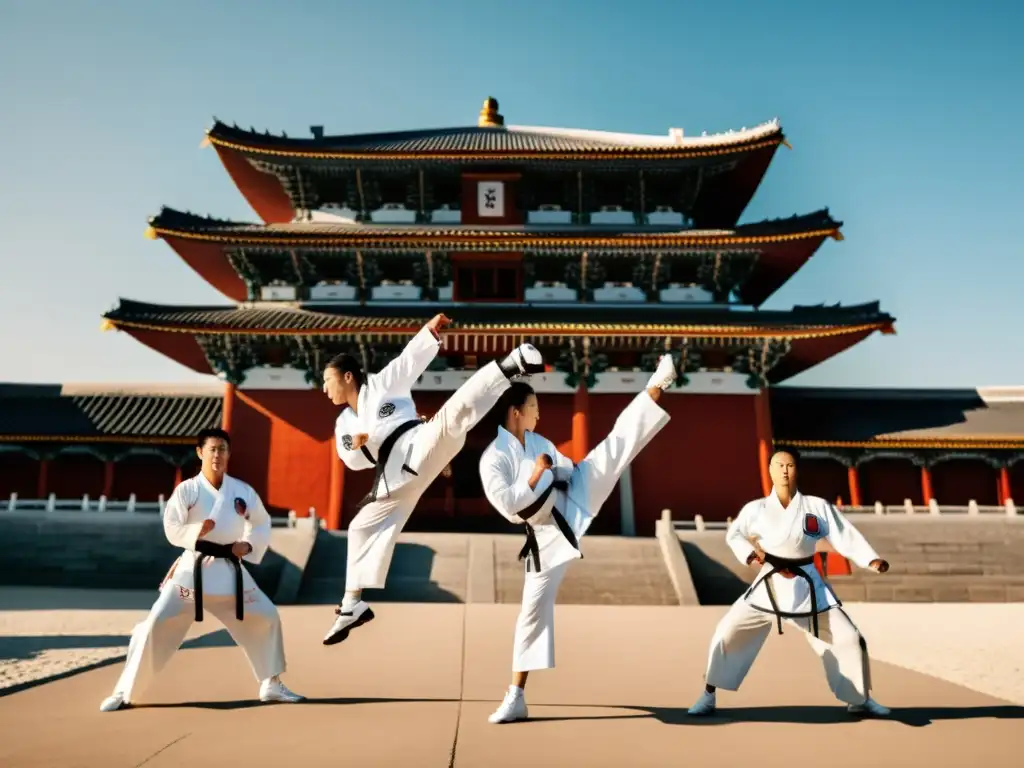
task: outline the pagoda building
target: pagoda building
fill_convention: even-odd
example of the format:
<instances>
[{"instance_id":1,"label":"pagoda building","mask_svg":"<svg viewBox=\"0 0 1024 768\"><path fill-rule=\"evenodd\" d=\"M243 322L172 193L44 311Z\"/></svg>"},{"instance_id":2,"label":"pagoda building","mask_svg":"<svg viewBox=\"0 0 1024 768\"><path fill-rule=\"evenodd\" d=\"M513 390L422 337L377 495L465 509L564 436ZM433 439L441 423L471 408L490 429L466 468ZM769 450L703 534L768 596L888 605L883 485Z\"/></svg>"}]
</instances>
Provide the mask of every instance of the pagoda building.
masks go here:
<instances>
[{"instance_id":1,"label":"pagoda building","mask_svg":"<svg viewBox=\"0 0 1024 768\"><path fill-rule=\"evenodd\" d=\"M344 527L371 483L369 472L346 473L333 445L334 408L320 391L322 365L340 350L357 354L371 372L391 360L427 319L442 311L454 320L437 358L413 391L420 411L428 416L477 368L527 339L541 347L550 368L531 382L542 395L540 430L577 460L603 435L666 350L678 356L685 376L661 401L674 419L626 473L592 529L596 533L651 533L662 508L677 518L725 519L770 487L765 461L773 446L801 449L801 489L849 505L962 505L1024 500L1024 388L949 390L835 389L784 386L784 381L878 332L891 333L894 321L875 304L759 309L829 239L841 240L840 224L826 211L742 225L737 223L785 136L777 122L717 135L687 136L676 128L657 136L505 125L494 99L487 99L474 127L332 137L313 126L311 138L277 137L215 123L206 138L263 223L225 221L166 208L150 220L147 236L164 240L189 266L227 298L220 306L159 306L123 300L103 321L195 371L220 376L213 388L0 384L0 497L155 501L195 470L194 434L221 423L235 439L232 471L253 484L274 513L315 511L332 528ZM422 500L409 529L485 530L503 523L484 500L476 464L495 427L484 423Z\"/></svg>"},{"instance_id":2,"label":"pagoda building","mask_svg":"<svg viewBox=\"0 0 1024 768\"><path fill-rule=\"evenodd\" d=\"M194 371L220 376L224 394L172 392L24 390L12 384L0 393L0 490L25 496L95 494L117 499L144 487L144 498L168 493L184 472L194 471L191 434L219 421L234 437L232 471L252 483L273 512L315 510L332 528L343 527L370 486L370 473L346 473L333 447L335 409L319 389L324 362L341 350L359 355L369 371L379 370L438 311L455 319L437 358L414 390L417 404L426 417L478 368L526 339L542 348L551 370L531 380L542 396L542 431L577 460L603 435L666 350L677 355L685 375L662 401L674 419L630 469L598 519L594 532L650 532L661 510L722 520L770 487L765 465L773 444L799 444L809 457L804 486L812 493L899 503L909 482L927 499L956 455L986 469L975 482L1003 499L1021 484L1024 429L1004 426L1000 435L944 434L934 411L909 420L873 417L903 412L881 396L775 386L877 332L891 333L894 320L874 303L771 311L758 308L829 239L841 240L841 224L825 211L755 223L737 224L780 145L788 145L778 122L715 135L688 136L676 128L661 136L505 125L496 100L487 98L474 127L335 136L313 126L310 137L273 136L215 122L206 138L262 223L225 221L166 208L151 220L147 235L162 240L228 300L217 306L163 306L126 300L104 315L104 327L118 329ZM483 499L476 463L495 426L481 425L445 474L433 483L412 521L412 527L472 529L498 519ZM853 399L873 426L830 419ZM910 469L875 477L868 470L879 462L901 459ZM11 421L32 412L48 418Z\"/></svg>"},{"instance_id":3,"label":"pagoda building","mask_svg":"<svg viewBox=\"0 0 1024 768\"><path fill-rule=\"evenodd\" d=\"M673 420L631 468L627 491L615 496L601 517L602 530L650 532L662 509L723 519L771 486L765 466L774 441L769 388L878 332L891 333L894 320L875 304L758 309L829 238L841 240L840 224L825 211L749 224L737 223L785 136L777 121L725 134L652 136L505 125L495 100L487 99L475 127L331 137L315 126L310 139L273 136L215 123L206 137L263 224L226 221L165 208L149 222L148 237L163 239L189 266L232 301L222 306L157 306L123 299L104 321L195 371L218 374L226 383L221 418L236 442L233 471L253 484L274 510L315 508L331 527L344 527L372 478L345 472L332 444L336 410L319 390L324 362L342 350L360 356L371 372L387 364L430 316L442 311L454 321L438 357L413 393L427 416L475 369L528 339L541 349L551 369L532 381L542 398L541 430L577 460L602 436L666 350L678 356L685 376L663 401ZM475 435L447 474L432 486L417 515L417 524L454 524L490 516L475 470L479 453L493 434Z\"/></svg>"}]
</instances>

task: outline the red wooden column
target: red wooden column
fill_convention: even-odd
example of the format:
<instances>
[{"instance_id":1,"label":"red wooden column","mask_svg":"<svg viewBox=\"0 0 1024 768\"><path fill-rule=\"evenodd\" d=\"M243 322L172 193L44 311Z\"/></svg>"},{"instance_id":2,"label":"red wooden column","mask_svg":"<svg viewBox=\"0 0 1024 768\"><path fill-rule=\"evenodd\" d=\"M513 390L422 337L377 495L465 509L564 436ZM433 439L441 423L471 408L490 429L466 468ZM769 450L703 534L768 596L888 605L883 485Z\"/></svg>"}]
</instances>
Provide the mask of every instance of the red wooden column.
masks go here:
<instances>
[{"instance_id":1,"label":"red wooden column","mask_svg":"<svg viewBox=\"0 0 1024 768\"><path fill-rule=\"evenodd\" d=\"M1002 505L1012 498L1012 493L1010 483L1009 468L1005 465L999 469L998 482L998 494L999 504Z\"/></svg>"},{"instance_id":2,"label":"red wooden column","mask_svg":"<svg viewBox=\"0 0 1024 768\"><path fill-rule=\"evenodd\" d=\"M105 462L104 471L104 481L102 495L109 500L113 489L114 477L114 462L109 460Z\"/></svg>"},{"instance_id":3,"label":"red wooden column","mask_svg":"<svg viewBox=\"0 0 1024 768\"><path fill-rule=\"evenodd\" d=\"M926 507L934 496L932 488L930 469L926 466L921 466L921 480L923 503Z\"/></svg>"},{"instance_id":4,"label":"red wooden column","mask_svg":"<svg viewBox=\"0 0 1024 768\"><path fill-rule=\"evenodd\" d=\"M327 440L327 446L330 453L330 475L327 508L325 518L327 530L340 530L342 523L342 505L344 489L344 465L338 453L334 439Z\"/></svg>"},{"instance_id":5,"label":"red wooden column","mask_svg":"<svg viewBox=\"0 0 1024 768\"><path fill-rule=\"evenodd\" d=\"M755 397L755 414L759 469L763 495L768 496L771 492L773 487L768 467L773 448L773 439L769 400L768 388L763 388Z\"/></svg>"},{"instance_id":6,"label":"red wooden column","mask_svg":"<svg viewBox=\"0 0 1024 768\"><path fill-rule=\"evenodd\" d=\"M585 458L589 450L589 397L585 382L581 381L574 395L574 411L572 423L572 429L573 461L578 463Z\"/></svg>"},{"instance_id":7,"label":"red wooden column","mask_svg":"<svg viewBox=\"0 0 1024 768\"><path fill-rule=\"evenodd\" d=\"M233 409L236 399L236 386L228 381L225 385L222 412L222 416L221 429L230 432L232 423Z\"/></svg>"},{"instance_id":8,"label":"red wooden column","mask_svg":"<svg viewBox=\"0 0 1024 768\"><path fill-rule=\"evenodd\" d=\"M176 466L175 469L174 481L172 490L182 483L182 466Z\"/></svg>"},{"instance_id":9,"label":"red wooden column","mask_svg":"<svg viewBox=\"0 0 1024 768\"><path fill-rule=\"evenodd\" d=\"M36 495L38 499L42 499L47 498L48 476L48 472L50 463L50 459L43 459L39 461L39 469L37 479Z\"/></svg>"},{"instance_id":10,"label":"red wooden column","mask_svg":"<svg viewBox=\"0 0 1024 768\"><path fill-rule=\"evenodd\" d=\"M862 506L858 473L856 465L851 465L848 469L848 480L850 499L850 506Z\"/></svg>"}]
</instances>

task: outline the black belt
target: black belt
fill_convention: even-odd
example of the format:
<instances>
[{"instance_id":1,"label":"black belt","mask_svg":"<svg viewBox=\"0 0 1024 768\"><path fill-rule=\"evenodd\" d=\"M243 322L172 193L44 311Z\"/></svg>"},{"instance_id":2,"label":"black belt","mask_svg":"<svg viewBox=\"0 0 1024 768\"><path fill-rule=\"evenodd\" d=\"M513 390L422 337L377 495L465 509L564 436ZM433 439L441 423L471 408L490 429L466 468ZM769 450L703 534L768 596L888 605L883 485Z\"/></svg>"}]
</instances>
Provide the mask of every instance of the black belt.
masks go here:
<instances>
[{"instance_id":1,"label":"black belt","mask_svg":"<svg viewBox=\"0 0 1024 768\"><path fill-rule=\"evenodd\" d=\"M564 481L554 481L533 503L516 513L524 522L526 542L519 554L518 559L527 561L527 571L530 572L531 558L536 572L541 572L539 547L533 527L528 522L542 507L552 492L556 490L565 491L568 487L568 482ZM579 551L578 541L573 531L557 508L552 508L551 513L553 519L560 531L574 548Z\"/></svg>"},{"instance_id":2,"label":"black belt","mask_svg":"<svg viewBox=\"0 0 1024 768\"><path fill-rule=\"evenodd\" d=\"M811 575L803 570L804 566L813 565L815 560L814 556L798 559L787 559L765 553L763 560L773 568L754 582L748 590L745 597L749 597L760 583L764 582L773 613L776 617L779 635L783 634L782 627L782 618L811 618L812 634L817 638L819 633L816 588L815 582ZM810 613L791 613L779 611L772 584L769 578L783 571L789 571L797 578L803 579L809 585L811 608Z\"/></svg>"},{"instance_id":3,"label":"black belt","mask_svg":"<svg viewBox=\"0 0 1024 768\"><path fill-rule=\"evenodd\" d=\"M375 475L371 491L360 502L358 506L361 508L372 501L376 501L379 485L383 479L387 494L390 495L385 474L386 467L391 454L399 438L407 432L423 423L420 419L405 421L398 426L385 438L381 444L376 459L364 444L360 450L370 463L376 467ZM418 473L403 462L401 469L417 477Z\"/></svg>"},{"instance_id":4,"label":"black belt","mask_svg":"<svg viewBox=\"0 0 1024 768\"><path fill-rule=\"evenodd\" d=\"M195 557L193 573L194 579L195 622L203 622L203 591L202 578L203 562L206 558L223 559L232 563L235 569L235 590L236 606L235 615L239 621L243 620L244 613L243 602L243 578L241 561L232 553L232 545L223 544L216 544L203 540L198 540L195 545Z\"/></svg>"}]
</instances>

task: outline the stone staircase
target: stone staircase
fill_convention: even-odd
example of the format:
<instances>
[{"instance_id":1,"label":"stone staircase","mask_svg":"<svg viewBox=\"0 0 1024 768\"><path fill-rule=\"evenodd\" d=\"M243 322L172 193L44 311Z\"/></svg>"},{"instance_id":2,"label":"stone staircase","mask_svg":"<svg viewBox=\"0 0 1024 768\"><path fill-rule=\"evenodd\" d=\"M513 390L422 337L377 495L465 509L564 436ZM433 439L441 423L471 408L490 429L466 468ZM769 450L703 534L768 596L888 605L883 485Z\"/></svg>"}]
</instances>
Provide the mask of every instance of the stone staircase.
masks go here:
<instances>
[{"instance_id":1,"label":"stone staircase","mask_svg":"<svg viewBox=\"0 0 1024 768\"><path fill-rule=\"evenodd\" d=\"M469 536L457 534L427 534L403 533L397 545L384 589L365 590L364 597L370 602L466 602ZM305 570L297 599L299 604L333 604L339 602L344 592L346 570L347 536L345 532L320 530Z\"/></svg>"},{"instance_id":2,"label":"stone staircase","mask_svg":"<svg viewBox=\"0 0 1024 768\"><path fill-rule=\"evenodd\" d=\"M1024 602L1024 519L1018 517L918 516L880 517L851 514L850 519L890 564L890 571L882 576L855 568L852 575L832 577L831 582L843 601L890 602Z\"/></svg>"},{"instance_id":3,"label":"stone staircase","mask_svg":"<svg viewBox=\"0 0 1024 768\"><path fill-rule=\"evenodd\" d=\"M1024 602L1024 517L1000 517L912 515L902 516L849 515L850 520L890 564L890 572L881 575L854 567L852 575L830 575L830 581L841 600L851 602ZM677 530L678 536L700 604L723 605L733 602L752 581L756 571L739 564L724 541L725 530L696 531Z\"/></svg>"},{"instance_id":4,"label":"stone staircase","mask_svg":"<svg viewBox=\"0 0 1024 768\"><path fill-rule=\"evenodd\" d=\"M572 563L559 589L557 604L606 605L679 605L678 600L657 540L649 537L588 536L582 540L581 547L584 557ZM500 603L521 603L524 578L524 563L517 559L524 540L521 535L494 536L494 564L496 601Z\"/></svg>"}]
</instances>

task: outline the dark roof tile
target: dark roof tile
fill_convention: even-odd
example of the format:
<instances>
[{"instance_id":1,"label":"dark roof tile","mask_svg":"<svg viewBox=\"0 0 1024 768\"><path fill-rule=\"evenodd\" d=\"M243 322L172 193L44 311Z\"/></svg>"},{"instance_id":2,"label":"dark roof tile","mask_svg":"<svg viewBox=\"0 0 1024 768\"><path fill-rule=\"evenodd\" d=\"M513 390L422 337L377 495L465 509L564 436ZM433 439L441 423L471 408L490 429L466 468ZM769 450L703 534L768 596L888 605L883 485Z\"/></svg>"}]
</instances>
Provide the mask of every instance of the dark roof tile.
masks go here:
<instances>
[{"instance_id":1,"label":"dark roof tile","mask_svg":"<svg viewBox=\"0 0 1024 768\"><path fill-rule=\"evenodd\" d=\"M0 385L0 437L24 436L83 437L103 437L126 436L156 438L179 438L193 437L204 428L220 426L223 397L211 394L145 394L118 392L87 394L66 394L57 385Z\"/></svg>"},{"instance_id":2,"label":"dark roof tile","mask_svg":"<svg viewBox=\"0 0 1024 768\"><path fill-rule=\"evenodd\" d=\"M715 329L768 329L781 335L789 329L796 332L841 326L888 325L894 319L880 310L877 302L854 306L817 306L797 307L789 311L740 311L718 308L690 308L668 305L623 306L592 304L566 306L507 304L468 305L427 304L346 306L296 306L265 303L234 306L175 306L150 304L122 299L119 306L103 316L115 325L195 332L211 331L248 332L321 332L325 334L374 333L416 329L439 311L454 319L453 330L472 330L499 327L544 330L554 328L591 327L595 332L651 326L691 329L697 334Z\"/></svg>"}]
</instances>

